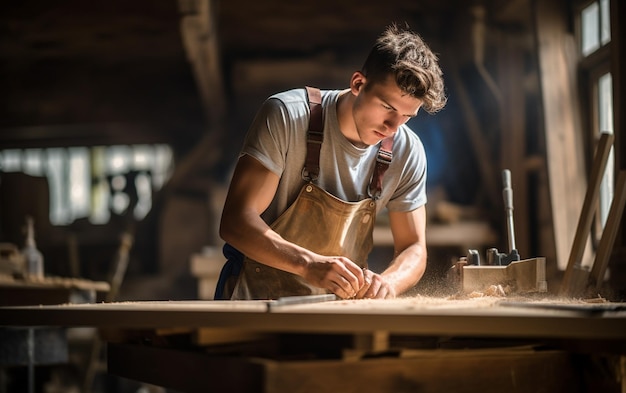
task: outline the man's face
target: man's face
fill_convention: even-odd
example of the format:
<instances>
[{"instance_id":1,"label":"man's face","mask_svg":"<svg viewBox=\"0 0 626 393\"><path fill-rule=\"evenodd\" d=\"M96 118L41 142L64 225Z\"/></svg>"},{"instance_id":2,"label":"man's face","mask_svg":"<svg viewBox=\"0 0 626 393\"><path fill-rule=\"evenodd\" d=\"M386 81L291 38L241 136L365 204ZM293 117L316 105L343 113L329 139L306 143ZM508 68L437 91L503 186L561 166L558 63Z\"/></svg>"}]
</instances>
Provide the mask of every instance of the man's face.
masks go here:
<instances>
[{"instance_id":1,"label":"man's face","mask_svg":"<svg viewBox=\"0 0 626 393\"><path fill-rule=\"evenodd\" d=\"M383 139L393 135L397 132L399 126L406 123L409 119L417 115L419 109L422 105L422 101L404 92L399 88L391 75L381 82L368 82L363 74L356 72L351 81L351 90L356 96L352 112L358 138L362 144L374 145Z\"/></svg>"}]
</instances>

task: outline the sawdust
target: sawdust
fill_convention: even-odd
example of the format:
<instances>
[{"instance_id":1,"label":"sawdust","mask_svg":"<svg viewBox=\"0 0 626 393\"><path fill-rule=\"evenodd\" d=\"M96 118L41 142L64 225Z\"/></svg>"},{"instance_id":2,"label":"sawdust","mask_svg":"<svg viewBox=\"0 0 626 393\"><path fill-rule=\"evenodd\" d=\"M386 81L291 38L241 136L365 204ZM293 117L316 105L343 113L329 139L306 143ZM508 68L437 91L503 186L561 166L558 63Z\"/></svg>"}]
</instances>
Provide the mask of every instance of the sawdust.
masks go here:
<instances>
[{"instance_id":1,"label":"sawdust","mask_svg":"<svg viewBox=\"0 0 626 393\"><path fill-rule=\"evenodd\" d=\"M419 309L442 308L483 308L496 307L504 301L533 304L570 305L588 305L610 303L608 300L600 296L593 298L586 299L582 298L567 298L549 294L541 293L522 295L510 293L506 288L499 285L492 285L483 292L475 291L467 294L459 293L447 296L432 296L416 295L408 297L403 297L395 299L377 300L373 300L373 302L385 302L386 307L395 308ZM360 300L357 302L366 302L369 300Z\"/></svg>"},{"instance_id":2,"label":"sawdust","mask_svg":"<svg viewBox=\"0 0 626 393\"><path fill-rule=\"evenodd\" d=\"M501 285L490 285L484 292L474 291L468 294L468 298L472 298L489 296L500 297L506 297L510 291L507 286L507 289Z\"/></svg>"},{"instance_id":3,"label":"sawdust","mask_svg":"<svg viewBox=\"0 0 626 393\"><path fill-rule=\"evenodd\" d=\"M403 297L392 299L366 299L340 300L332 302L333 307L364 310L373 309L391 311L414 311L438 309L470 309L494 307L502 299L494 296L487 296L472 298L467 297L461 298L453 296L443 297L438 297L418 295L407 297ZM327 308L329 303L308 304L308 308Z\"/></svg>"}]
</instances>

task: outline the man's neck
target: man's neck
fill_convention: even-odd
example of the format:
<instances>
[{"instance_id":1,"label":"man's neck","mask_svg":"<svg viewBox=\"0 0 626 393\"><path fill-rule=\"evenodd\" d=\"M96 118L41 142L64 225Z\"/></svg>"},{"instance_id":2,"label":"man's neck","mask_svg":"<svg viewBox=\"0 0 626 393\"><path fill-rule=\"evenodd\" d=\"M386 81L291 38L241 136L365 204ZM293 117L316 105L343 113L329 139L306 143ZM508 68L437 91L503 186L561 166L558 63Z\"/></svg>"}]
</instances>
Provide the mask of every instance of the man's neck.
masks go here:
<instances>
[{"instance_id":1,"label":"man's neck","mask_svg":"<svg viewBox=\"0 0 626 393\"><path fill-rule=\"evenodd\" d=\"M337 103L337 115L340 131L348 141L357 147L363 148L368 146L360 142L354 121L352 114L352 109L355 97L348 88L340 93Z\"/></svg>"}]
</instances>

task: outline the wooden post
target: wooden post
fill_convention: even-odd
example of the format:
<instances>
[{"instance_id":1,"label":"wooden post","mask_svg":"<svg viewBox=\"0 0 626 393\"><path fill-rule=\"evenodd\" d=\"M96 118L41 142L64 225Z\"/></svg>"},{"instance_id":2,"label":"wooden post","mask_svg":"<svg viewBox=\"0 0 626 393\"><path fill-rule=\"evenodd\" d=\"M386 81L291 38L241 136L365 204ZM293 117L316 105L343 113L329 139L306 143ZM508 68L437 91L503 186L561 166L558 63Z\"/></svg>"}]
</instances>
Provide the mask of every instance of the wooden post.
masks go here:
<instances>
[{"instance_id":1,"label":"wooden post","mask_svg":"<svg viewBox=\"0 0 626 393\"><path fill-rule=\"evenodd\" d=\"M538 52L539 72L544 123L544 132L546 144L547 167L557 262L560 269L567 267L567 256L569 252L585 190L585 158L578 114L577 94L574 71L577 57L574 37L568 33L567 24L568 11L564 1L536 1L532 2Z\"/></svg>"},{"instance_id":2,"label":"wooden post","mask_svg":"<svg viewBox=\"0 0 626 393\"><path fill-rule=\"evenodd\" d=\"M626 107L626 97L623 92L626 92L626 78L624 72L626 68L626 39L624 39L624 29L623 16L626 12L626 2L622 1L610 1L611 25L611 73L613 85L613 115L615 143L616 171L621 170L626 170L626 122L624 118ZM626 249L626 231L622 229L614 249Z\"/></svg>"},{"instance_id":3,"label":"wooden post","mask_svg":"<svg viewBox=\"0 0 626 393\"><path fill-rule=\"evenodd\" d=\"M201 97L210 123L219 125L226 112L224 96L223 75L221 68L221 58L219 48L219 40L217 32L217 19L216 14L217 0L198 0L196 13L183 16L181 23L181 31L183 42L188 58L191 63Z\"/></svg>"}]
</instances>

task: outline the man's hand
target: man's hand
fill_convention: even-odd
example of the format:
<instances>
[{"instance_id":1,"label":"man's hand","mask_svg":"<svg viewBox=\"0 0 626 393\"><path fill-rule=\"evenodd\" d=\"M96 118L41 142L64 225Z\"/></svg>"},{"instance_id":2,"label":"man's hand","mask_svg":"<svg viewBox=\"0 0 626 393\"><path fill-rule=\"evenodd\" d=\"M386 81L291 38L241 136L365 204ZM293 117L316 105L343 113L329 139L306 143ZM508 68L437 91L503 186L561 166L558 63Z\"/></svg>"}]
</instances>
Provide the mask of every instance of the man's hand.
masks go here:
<instances>
[{"instance_id":1,"label":"man's hand","mask_svg":"<svg viewBox=\"0 0 626 393\"><path fill-rule=\"evenodd\" d=\"M364 284L359 290L356 295L356 299L371 298L381 299L390 298L395 298L396 294L393 288L385 279L382 275L375 273L368 269L363 269L364 279Z\"/></svg>"},{"instance_id":2,"label":"man's hand","mask_svg":"<svg viewBox=\"0 0 626 393\"><path fill-rule=\"evenodd\" d=\"M307 264L306 272L303 277L309 284L331 291L340 298L347 299L356 297L358 292L364 286L364 274L362 269L348 258L338 256L330 257L323 256Z\"/></svg>"}]
</instances>

